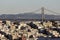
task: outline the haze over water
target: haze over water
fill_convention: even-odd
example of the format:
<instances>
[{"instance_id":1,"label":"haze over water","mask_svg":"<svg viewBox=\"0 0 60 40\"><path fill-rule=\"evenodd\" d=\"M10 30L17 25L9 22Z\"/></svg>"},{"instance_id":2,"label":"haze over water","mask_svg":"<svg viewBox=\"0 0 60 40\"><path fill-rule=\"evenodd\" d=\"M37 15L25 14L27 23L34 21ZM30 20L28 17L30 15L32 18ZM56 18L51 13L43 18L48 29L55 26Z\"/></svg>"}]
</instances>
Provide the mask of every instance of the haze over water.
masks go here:
<instances>
[{"instance_id":1,"label":"haze over water","mask_svg":"<svg viewBox=\"0 0 60 40\"><path fill-rule=\"evenodd\" d=\"M13 14L22 13L29 12L33 11L42 7L42 6L46 8L54 11L60 13L60 0L0 0L0 14ZM53 13L48 13L51 14ZM46 12L46 11L45 10L45 12Z\"/></svg>"}]
</instances>

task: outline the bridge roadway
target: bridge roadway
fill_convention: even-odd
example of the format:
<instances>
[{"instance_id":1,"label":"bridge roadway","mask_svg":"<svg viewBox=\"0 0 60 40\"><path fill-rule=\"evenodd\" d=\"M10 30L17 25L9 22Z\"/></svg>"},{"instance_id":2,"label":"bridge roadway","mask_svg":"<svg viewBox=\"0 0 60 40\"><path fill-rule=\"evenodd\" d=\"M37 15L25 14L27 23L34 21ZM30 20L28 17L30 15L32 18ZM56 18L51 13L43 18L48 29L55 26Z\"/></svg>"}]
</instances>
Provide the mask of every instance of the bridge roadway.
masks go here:
<instances>
[{"instance_id":1,"label":"bridge roadway","mask_svg":"<svg viewBox=\"0 0 60 40\"><path fill-rule=\"evenodd\" d=\"M42 21L42 19L0 19L0 20L4 21L3 20L15 21ZM60 21L60 18L59 20L57 19L46 19L43 21Z\"/></svg>"}]
</instances>

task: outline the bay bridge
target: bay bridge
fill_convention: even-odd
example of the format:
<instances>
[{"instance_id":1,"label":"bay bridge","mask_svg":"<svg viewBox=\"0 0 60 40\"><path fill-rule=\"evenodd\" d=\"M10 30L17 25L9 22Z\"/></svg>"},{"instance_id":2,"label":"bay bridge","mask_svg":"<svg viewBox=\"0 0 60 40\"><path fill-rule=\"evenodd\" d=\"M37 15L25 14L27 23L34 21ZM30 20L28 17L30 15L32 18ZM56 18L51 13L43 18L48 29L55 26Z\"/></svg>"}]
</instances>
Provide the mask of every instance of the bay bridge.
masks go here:
<instances>
[{"instance_id":1,"label":"bay bridge","mask_svg":"<svg viewBox=\"0 0 60 40\"><path fill-rule=\"evenodd\" d=\"M35 21L33 20L38 21L42 21L42 22L47 20L45 16L45 14L49 15L49 13L45 13L45 11L49 12L53 14L60 14L56 12L43 7L40 8L31 12L27 12L28 14L31 13L41 12L42 16L41 14L41 19L13 19L7 18L3 19L5 18L0 18L0 20L17 20L28 21L26 20ZM55 18L51 19L49 20L55 20ZM5 17L6 17L6 16L5 15Z\"/></svg>"}]
</instances>

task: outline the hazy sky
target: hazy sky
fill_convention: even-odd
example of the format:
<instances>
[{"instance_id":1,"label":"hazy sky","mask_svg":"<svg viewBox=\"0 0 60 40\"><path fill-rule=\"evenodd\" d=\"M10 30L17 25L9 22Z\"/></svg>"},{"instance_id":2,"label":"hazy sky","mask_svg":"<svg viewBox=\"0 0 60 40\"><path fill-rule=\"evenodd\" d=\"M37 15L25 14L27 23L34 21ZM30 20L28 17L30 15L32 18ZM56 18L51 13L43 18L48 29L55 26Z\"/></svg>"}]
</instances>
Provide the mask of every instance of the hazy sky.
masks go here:
<instances>
[{"instance_id":1,"label":"hazy sky","mask_svg":"<svg viewBox=\"0 0 60 40\"><path fill-rule=\"evenodd\" d=\"M30 12L40 8L43 6L46 8L54 11L60 13L60 0L0 0L0 13L17 13L26 12Z\"/></svg>"}]
</instances>

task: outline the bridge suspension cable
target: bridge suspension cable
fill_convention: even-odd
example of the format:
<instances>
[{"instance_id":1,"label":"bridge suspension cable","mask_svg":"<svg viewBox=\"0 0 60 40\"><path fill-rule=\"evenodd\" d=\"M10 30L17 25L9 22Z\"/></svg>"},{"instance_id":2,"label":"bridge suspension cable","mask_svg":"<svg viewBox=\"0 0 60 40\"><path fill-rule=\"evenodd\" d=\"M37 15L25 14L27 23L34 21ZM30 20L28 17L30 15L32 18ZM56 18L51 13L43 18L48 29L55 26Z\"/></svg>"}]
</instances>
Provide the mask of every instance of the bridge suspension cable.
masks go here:
<instances>
[{"instance_id":1,"label":"bridge suspension cable","mask_svg":"<svg viewBox=\"0 0 60 40\"><path fill-rule=\"evenodd\" d=\"M33 13L37 12L41 10L41 8L30 12L27 13Z\"/></svg>"},{"instance_id":2,"label":"bridge suspension cable","mask_svg":"<svg viewBox=\"0 0 60 40\"><path fill-rule=\"evenodd\" d=\"M45 8L45 10L46 10L52 13L59 14L60 14L60 13L58 13L56 12Z\"/></svg>"}]
</instances>

